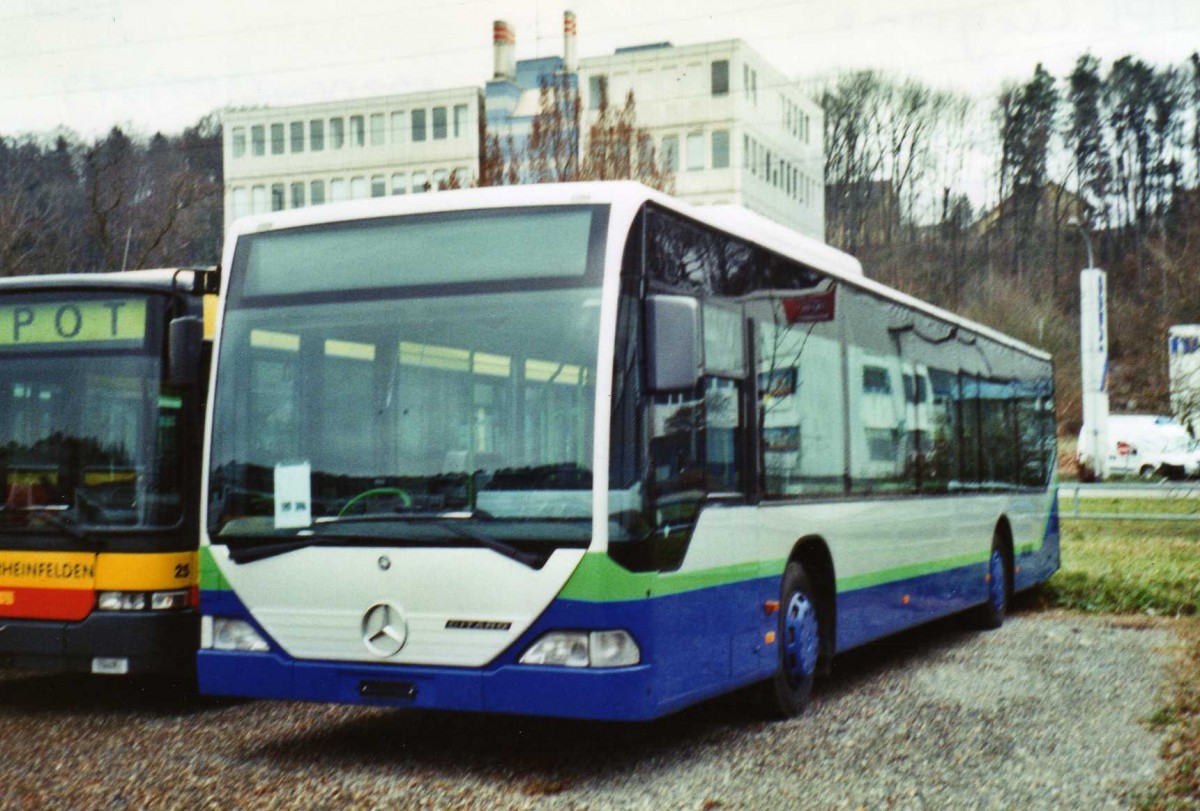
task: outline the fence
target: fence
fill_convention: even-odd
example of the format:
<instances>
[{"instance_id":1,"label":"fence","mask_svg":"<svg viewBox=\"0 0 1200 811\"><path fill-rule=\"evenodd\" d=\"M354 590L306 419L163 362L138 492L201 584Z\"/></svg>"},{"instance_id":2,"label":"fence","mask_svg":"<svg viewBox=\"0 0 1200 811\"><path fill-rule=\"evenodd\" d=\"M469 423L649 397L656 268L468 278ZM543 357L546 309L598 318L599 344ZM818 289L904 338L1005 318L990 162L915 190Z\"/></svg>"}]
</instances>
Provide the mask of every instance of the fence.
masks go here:
<instances>
[{"instance_id":1,"label":"fence","mask_svg":"<svg viewBox=\"0 0 1200 811\"><path fill-rule=\"evenodd\" d=\"M1062 483L1059 488L1059 519L1151 521L1200 521L1200 482L1178 483ZM1155 501L1170 500L1172 511L1154 512L1115 512L1081 511L1081 500L1094 498ZM1069 503L1070 509L1064 509Z\"/></svg>"}]
</instances>

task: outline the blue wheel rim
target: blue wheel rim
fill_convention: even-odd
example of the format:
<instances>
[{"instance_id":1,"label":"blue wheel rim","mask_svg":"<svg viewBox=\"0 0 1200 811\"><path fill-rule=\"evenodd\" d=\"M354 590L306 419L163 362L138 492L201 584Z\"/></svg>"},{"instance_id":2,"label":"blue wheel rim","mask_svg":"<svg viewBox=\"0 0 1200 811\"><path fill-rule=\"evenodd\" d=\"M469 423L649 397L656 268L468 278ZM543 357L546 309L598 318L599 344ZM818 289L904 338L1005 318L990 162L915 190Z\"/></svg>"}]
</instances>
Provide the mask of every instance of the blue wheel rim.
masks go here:
<instances>
[{"instance_id":1,"label":"blue wheel rim","mask_svg":"<svg viewBox=\"0 0 1200 811\"><path fill-rule=\"evenodd\" d=\"M813 674L816 667L819 639L817 618L815 608L805 594L797 592L791 595L787 606L783 629L784 661L785 670L793 684L800 682Z\"/></svg>"},{"instance_id":2,"label":"blue wheel rim","mask_svg":"<svg viewBox=\"0 0 1200 811\"><path fill-rule=\"evenodd\" d=\"M1007 594L1006 573L1003 556L999 550L992 550L989 566L989 597L993 611L998 614L1002 613L1005 607Z\"/></svg>"}]
</instances>

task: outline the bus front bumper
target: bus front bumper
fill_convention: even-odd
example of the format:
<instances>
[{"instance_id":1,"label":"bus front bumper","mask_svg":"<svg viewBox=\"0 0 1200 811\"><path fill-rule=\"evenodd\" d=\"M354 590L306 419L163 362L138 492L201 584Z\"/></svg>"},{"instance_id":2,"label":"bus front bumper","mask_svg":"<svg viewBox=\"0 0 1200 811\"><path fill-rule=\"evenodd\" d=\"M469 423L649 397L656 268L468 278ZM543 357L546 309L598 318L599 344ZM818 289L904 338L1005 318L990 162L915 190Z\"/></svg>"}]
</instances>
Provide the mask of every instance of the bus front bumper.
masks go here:
<instances>
[{"instance_id":1,"label":"bus front bumper","mask_svg":"<svg viewBox=\"0 0 1200 811\"><path fill-rule=\"evenodd\" d=\"M202 693L246 697L345 703L412 708L629 721L648 720L672 710L659 704L652 688L652 668L647 664L614 668L575 668L517 665L505 665L483 670L461 668L392 666L296 660L273 653L254 653L201 649L198 658L199 687Z\"/></svg>"},{"instance_id":2,"label":"bus front bumper","mask_svg":"<svg viewBox=\"0 0 1200 811\"><path fill-rule=\"evenodd\" d=\"M156 673L186 676L192 673L199 640L199 616L193 609L167 613L95 612L79 622L0 618L0 667L57 672L94 672L133 675Z\"/></svg>"}]
</instances>

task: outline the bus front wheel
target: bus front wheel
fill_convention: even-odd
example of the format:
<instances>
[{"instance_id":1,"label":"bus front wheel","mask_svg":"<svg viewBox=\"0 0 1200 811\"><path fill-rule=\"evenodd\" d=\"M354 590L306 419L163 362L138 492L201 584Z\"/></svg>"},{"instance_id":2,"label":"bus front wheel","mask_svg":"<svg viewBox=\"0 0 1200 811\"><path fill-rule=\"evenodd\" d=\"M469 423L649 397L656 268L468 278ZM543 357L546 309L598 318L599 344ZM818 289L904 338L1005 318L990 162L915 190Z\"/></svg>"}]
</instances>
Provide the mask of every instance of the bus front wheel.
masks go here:
<instances>
[{"instance_id":1,"label":"bus front wheel","mask_svg":"<svg viewBox=\"0 0 1200 811\"><path fill-rule=\"evenodd\" d=\"M778 627L776 645L778 661L775 675L754 687L756 703L761 711L767 716L780 719L794 717L803 711L809 700L817 667L819 648L819 618L816 606L816 594L810 578L801 564L793 561L787 565L782 580Z\"/></svg>"}]
</instances>

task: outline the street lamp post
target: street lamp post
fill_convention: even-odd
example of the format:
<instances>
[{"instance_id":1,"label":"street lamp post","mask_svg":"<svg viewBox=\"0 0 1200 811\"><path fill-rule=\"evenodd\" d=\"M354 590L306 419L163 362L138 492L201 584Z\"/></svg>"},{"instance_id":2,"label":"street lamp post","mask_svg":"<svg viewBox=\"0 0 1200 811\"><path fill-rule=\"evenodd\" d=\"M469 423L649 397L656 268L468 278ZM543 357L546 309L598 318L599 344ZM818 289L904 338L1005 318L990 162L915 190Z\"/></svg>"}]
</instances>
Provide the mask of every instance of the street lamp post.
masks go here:
<instances>
[{"instance_id":1,"label":"street lamp post","mask_svg":"<svg viewBox=\"0 0 1200 811\"><path fill-rule=\"evenodd\" d=\"M1080 274L1081 303L1080 310L1080 347L1082 390L1083 424L1082 438L1086 439L1088 447L1077 449L1081 459L1090 456L1096 477L1103 479L1107 472L1108 447L1107 426L1109 407L1107 388L1107 332L1106 277L1104 271L1095 267L1090 237L1086 227L1074 218L1067 223L1078 229L1086 246L1088 265Z\"/></svg>"}]
</instances>

